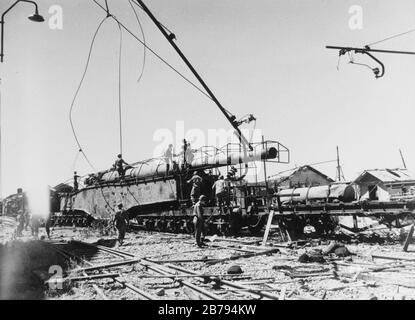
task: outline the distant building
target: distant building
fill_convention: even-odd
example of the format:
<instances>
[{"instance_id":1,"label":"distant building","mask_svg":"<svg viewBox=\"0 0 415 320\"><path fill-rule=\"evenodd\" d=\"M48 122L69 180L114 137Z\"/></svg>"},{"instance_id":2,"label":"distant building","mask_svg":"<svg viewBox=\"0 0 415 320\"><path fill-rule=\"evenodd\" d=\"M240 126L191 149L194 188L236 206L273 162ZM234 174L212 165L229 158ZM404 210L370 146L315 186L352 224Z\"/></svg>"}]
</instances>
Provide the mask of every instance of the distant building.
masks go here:
<instances>
[{"instance_id":1,"label":"distant building","mask_svg":"<svg viewBox=\"0 0 415 320\"><path fill-rule=\"evenodd\" d=\"M300 167L278 174L268 181L270 187L281 189L295 188L304 187L309 187L314 186L327 185L335 181L329 177L316 169L308 165L305 165Z\"/></svg>"},{"instance_id":2,"label":"distant building","mask_svg":"<svg viewBox=\"0 0 415 320\"><path fill-rule=\"evenodd\" d=\"M371 200L386 201L408 197L413 198L415 191L415 174L406 169L374 169L372 170L365 170L354 182L358 190L360 200L366 199Z\"/></svg>"},{"instance_id":3,"label":"distant building","mask_svg":"<svg viewBox=\"0 0 415 320\"><path fill-rule=\"evenodd\" d=\"M52 188L50 186L51 191L57 192L60 193L68 193L73 192L73 187L69 185L64 183L61 183Z\"/></svg>"}]
</instances>

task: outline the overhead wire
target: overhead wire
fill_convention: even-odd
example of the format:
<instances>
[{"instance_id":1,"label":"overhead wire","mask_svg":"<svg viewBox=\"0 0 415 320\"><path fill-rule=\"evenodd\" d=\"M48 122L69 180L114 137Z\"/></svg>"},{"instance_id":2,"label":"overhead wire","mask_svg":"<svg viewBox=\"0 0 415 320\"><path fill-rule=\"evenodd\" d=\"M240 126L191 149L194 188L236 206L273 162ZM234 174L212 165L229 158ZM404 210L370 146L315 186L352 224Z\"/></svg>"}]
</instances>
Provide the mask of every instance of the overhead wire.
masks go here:
<instances>
[{"instance_id":1,"label":"overhead wire","mask_svg":"<svg viewBox=\"0 0 415 320\"><path fill-rule=\"evenodd\" d=\"M99 31L105 21L107 20L108 16L105 16L99 24L95 32L94 33L92 40L90 44L89 50L85 67L80 81L76 90L75 94L71 103L69 114L69 118L72 131L74 137L80 153L82 153L82 154L87 162L91 167L94 171L96 171L95 167L94 167L84 151L83 150L76 132L73 121L72 116L73 109L80 90L81 88L87 72L91 58L94 44Z\"/></svg>"},{"instance_id":2,"label":"overhead wire","mask_svg":"<svg viewBox=\"0 0 415 320\"><path fill-rule=\"evenodd\" d=\"M141 71L139 76L137 82L141 82L140 81L143 76L145 68L146 62L146 51L147 53L146 40L144 30L140 20L138 14L135 9L133 5L131 0L128 0L129 3L133 11L140 29L143 40L144 45L143 46L143 57Z\"/></svg>"},{"instance_id":3,"label":"overhead wire","mask_svg":"<svg viewBox=\"0 0 415 320\"><path fill-rule=\"evenodd\" d=\"M122 44L123 46L122 29L118 22L119 33L120 37L119 44L119 51L118 72L118 102L119 122L119 140L120 154L124 153L123 152L123 146L122 127L122 100L121 95L122 97L121 87L121 83L122 63Z\"/></svg>"},{"instance_id":4,"label":"overhead wire","mask_svg":"<svg viewBox=\"0 0 415 320\"><path fill-rule=\"evenodd\" d=\"M367 46L369 46L369 47L374 45L377 44L393 39L410 33L415 32L415 29L411 29L411 30L391 36L388 37L384 39L368 44Z\"/></svg>"},{"instance_id":5,"label":"overhead wire","mask_svg":"<svg viewBox=\"0 0 415 320\"><path fill-rule=\"evenodd\" d=\"M193 82L173 66L170 63L154 50L146 43L137 36L128 28L113 15L109 16L121 25L120 26L139 42L144 46L157 58L167 66L189 84L202 94L209 99L213 101L212 97ZM106 11L106 10L97 0L93 0L94 3L103 10ZM223 107L226 112L230 115L233 115L230 111ZM166 28L168 30L165 26L162 27Z\"/></svg>"},{"instance_id":6,"label":"overhead wire","mask_svg":"<svg viewBox=\"0 0 415 320\"><path fill-rule=\"evenodd\" d=\"M76 165L80 154L79 150L76 154L75 158L72 165L71 170L72 172L75 171Z\"/></svg>"},{"instance_id":7,"label":"overhead wire","mask_svg":"<svg viewBox=\"0 0 415 320\"><path fill-rule=\"evenodd\" d=\"M154 55L161 61L176 73L187 82L197 90L205 96L211 100L213 100L212 97L200 88L194 83L174 67L162 57L147 44L137 36L129 29L114 16L110 14L110 17L120 24L120 26L144 46ZM105 11L107 10L101 5L101 4L96 1L98 0L93 0L94 3L98 6Z\"/></svg>"},{"instance_id":8,"label":"overhead wire","mask_svg":"<svg viewBox=\"0 0 415 320\"><path fill-rule=\"evenodd\" d=\"M143 41L139 38L113 15L109 13L107 0L105 3L107 8L105 8L95 0L93 0L95 4L105 11L107 15L99 24L94 34L91 42L85 67L70 107L69 116L72 132L80 152L94 171L96 171L95 167L94 167L86 154L83 150L75 129L72 117L73 108L78 95L81 88L87 72L91 58L94 44L99 31L106 19L110 17L116 21L120 30L120 52L122 49L122 37L121 28L128 32L132 36L161 61L201 93L211 100L213 100L211 96L206 93L158 54L158 53L148 46L144 39L144 32L140 21L137 14L136 17L143 35ZM121 118L122 114L121 93L121 54L120 54L119 61L119 103L120 125L120 150L122 153L122 125ZM143 59L143 67L145 63ZM142 76L141 72L139 80ZM168 27L162 26L165 27L168 31ZM228 113L230 112L225 109Z\"/></svg>"},{"instance_id":9,"label":"overhead wire","mask_svg":"<svg viewBox=\"0 0 415 320\"><path fill-rule=\"evenodd\" d=\"M314 163L310 164L306 164L302 166L297 166L294 168L293 168L278 172L278 173L268 176L268 178L271 178L282 174L287 172L295 170L301 167L308 166L312 166L337 162L337 158L336 160L330 160Z\"/></svg>"},{"instance_id":10,"label":"overhead wire","mask_svg":"<svg viewBox=\"0 0 415 320\"><path fill-rule=\"evenodd\" d=\"M171 30L162 23L157 19L158 23L168 32L171 34L174 34ZM133 4L134 4L138 7L145 12L145 11L139 3L133 0L132 0Z\"/></svg>"}]
</instances>

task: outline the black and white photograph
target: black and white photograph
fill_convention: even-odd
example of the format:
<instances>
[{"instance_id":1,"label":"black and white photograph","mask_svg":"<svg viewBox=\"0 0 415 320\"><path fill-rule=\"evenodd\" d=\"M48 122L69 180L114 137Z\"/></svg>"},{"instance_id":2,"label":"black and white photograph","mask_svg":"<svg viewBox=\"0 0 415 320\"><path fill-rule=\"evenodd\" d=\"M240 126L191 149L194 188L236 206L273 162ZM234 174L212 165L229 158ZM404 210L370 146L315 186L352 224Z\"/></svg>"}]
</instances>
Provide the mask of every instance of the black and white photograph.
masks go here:
<instances>
[{"instance_id":1,"label":"black and white photograph","mask_svg":"<svg viewBox=\"0 0 415 320\"><path fill-rule=\"evenodd\" d=\"M415 145L412 140L415 117L415 2L411 0L77 0L0 0L1 29L0 78L0 300L145 300L142 305L151 304L152 319L242 316L247 319L264 311L262 301L281 300L324 301L414 300L415 296Z\"/></svg>"}]
</instances>

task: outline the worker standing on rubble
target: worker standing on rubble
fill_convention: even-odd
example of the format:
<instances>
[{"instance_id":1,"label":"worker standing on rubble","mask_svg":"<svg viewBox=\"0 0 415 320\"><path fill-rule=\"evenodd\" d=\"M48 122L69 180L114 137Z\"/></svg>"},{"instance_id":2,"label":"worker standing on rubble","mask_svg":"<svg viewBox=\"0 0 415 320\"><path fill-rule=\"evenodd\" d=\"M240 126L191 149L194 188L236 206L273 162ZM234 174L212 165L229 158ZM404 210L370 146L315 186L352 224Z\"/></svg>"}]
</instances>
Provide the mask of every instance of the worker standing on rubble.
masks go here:
<instances>
[{"instance_id":1,"label":"worker standing on rubble","mask_svg":"<svg viewBox=\"0 0 415 320\"><path fill-rule=\"evenodd\" d=\"M191 199L193 205L195 205L198 200L201 193L201 189L202 179L195 170L191 179L187 181L188 184L192 183L192 187L190 195Z\"/></svg>"},{"instance_id":2,"label":"worker standing on rubble","mask_svg":"<svg viewBox=\"0 0 415 320\"><path fill-rule=\"evenodd\" d=\"M52 223L52 213L49 213L47 218L45 222L45 229L49 240L51 238L50 235L50 230Z\"/></svg>"},{"instance_id":3,"label":"worker standing on rubble","mask_svg":"<svg viewBox=\"0 0 415 320\"><path fill-rule=\"evenodd\" d=\"M22 210L19 210L19 216L18 214L17 219L18 225L16 230L16 234L18 237L22 236L22 231L24 230L25 226L25 216Z\"/></svg>"},{"instance_id":4,"label":"worker standing on rubble","mask_svg":"<svg viewBox=\"0 0 415 320\"><path fill-rule=\"evenodd\" d=\"M38 238L40 223L40 218L37 216L32 216L31 223L31 231L32 235L35 239L39 239Z\"/></svg>"},{"instance_id":5,"label":"worker standing on rubble","mask_svg":"<svg viewBox=\"0 0 415 320\"><path fill-rule=\"evenodd\" d=\"M203 243L204 233L204 225L205 223L203 215L204 211L203 208L206 204L207 197L203 195L199 196L199 200L195 205L193 211L194 218L193 219L195 231L195 237L197 246L202 247L206 245Z\"/></svg>"},{"instance_id":6,"label":"worker standing on rubble","mask_svg":"<svg viewBox=\"0 0 415 320\"><path fill-rule=\"evenodd\" d=\"M30 212L28 210L24 210L24 221L25 219L24 225L25 223L24 228L24 230L27 231L30 224L31 218Z\"/></svg>"},{"instance_id":7,"label":"worker standing on rubble","mask_svg":"<svg viewBox=\"0 0 415 320\"><path fill-rule=\"evenodd\" d=\"M114 166L117 171L119 175L120 179L124 179L125 173L124 163L127 167L129 164L124 161L121 154L118 154L117 158L115 162Z\"/></svg>"},{"instance_id":8,"label":"worker standing on rubble","mask_svg":"<svg viewBox=\"0 0 415 320\"><path fill-rule=\"evenodd\" d=\"M128 227L129 221L127 212L123 209L123 204L119 203L117 207L118 207L118 209L114 217L113 223L118 232L118 241L120 246L122 245L125 237L125 233L126 233Z\"/></svg>"}]
</instances>

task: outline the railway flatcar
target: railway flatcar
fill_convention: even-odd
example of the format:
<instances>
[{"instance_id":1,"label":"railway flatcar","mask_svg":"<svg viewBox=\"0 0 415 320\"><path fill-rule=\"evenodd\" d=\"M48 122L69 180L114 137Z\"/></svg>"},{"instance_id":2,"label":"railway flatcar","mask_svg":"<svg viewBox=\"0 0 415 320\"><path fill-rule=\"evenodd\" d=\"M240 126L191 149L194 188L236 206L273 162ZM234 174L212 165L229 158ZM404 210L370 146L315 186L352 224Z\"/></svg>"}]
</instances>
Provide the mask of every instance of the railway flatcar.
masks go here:
<instances>
[{"instance_id":1,"label":"railway flatcar","mask_svg":"<svg viewBox=\"0 0 415 320\"><path fill-rule=\"evenodd\" d=\"M266 210L265 206L266 202L260 191L261 187L255 188L247 184L244 179L247 169L247 164L254 161L282 161L288 150L278 142L267 141L253 145L253 151L241 151L228 146L223 151L205 147L195 151L193 160L185 165L180 166L176 164L170 167L163 159L153 159L136 163L126 169L124 176L120 177L119 173L115 168L86 176L79 190L60 194L60 214L54 217L55 223L67 225L76 224L87 225L87 219L91 220L109 222L116 209L117 203L122 203L130 218L139 227L149 230L153 230L177 232L193 232L193 208L190 194L193 185L189 181L194 173L201 177L200 194L207 196L210 200L205 211L207 228L210 232L223 234L236 233L245 227L258 230L263 224L262 216ZM224 205L217 205L212 189L213 185L220 175L218 168L227 168L229 173L226 180L227 188L227 194ZM235 175L236 170L240 172Z\"/></svg>"}]
</instances>

